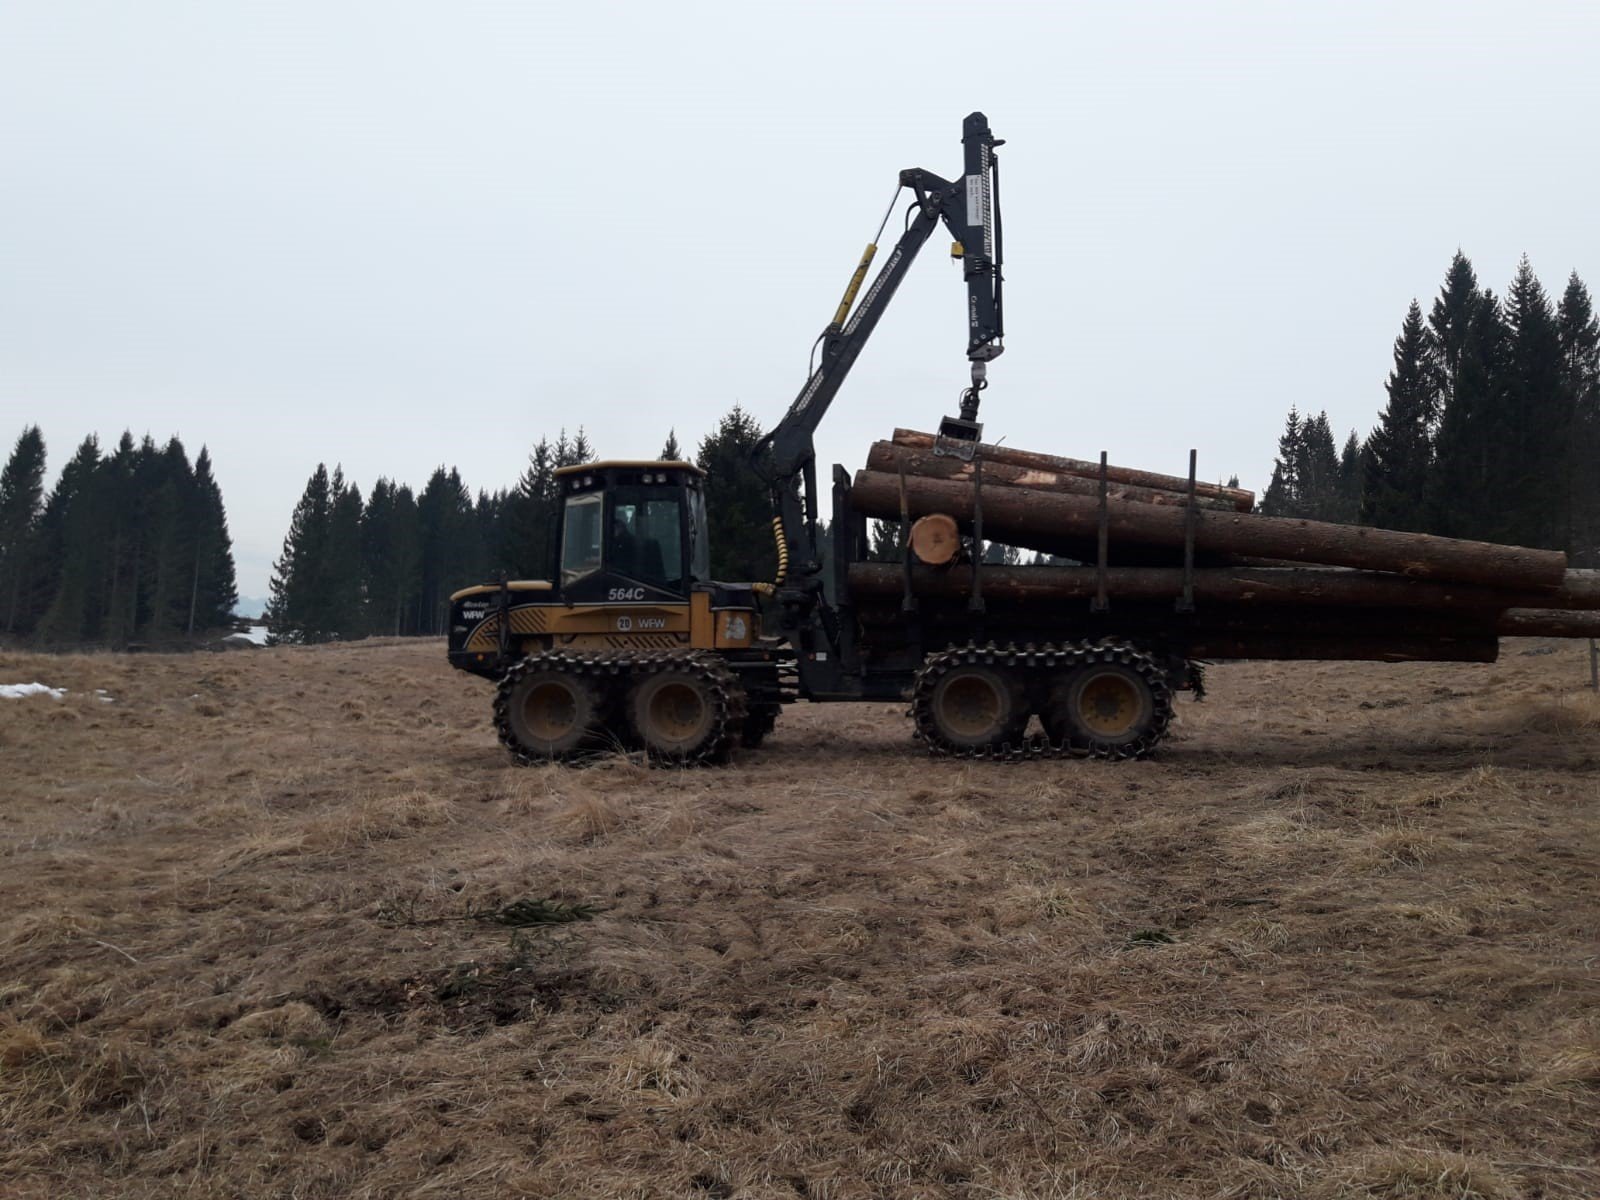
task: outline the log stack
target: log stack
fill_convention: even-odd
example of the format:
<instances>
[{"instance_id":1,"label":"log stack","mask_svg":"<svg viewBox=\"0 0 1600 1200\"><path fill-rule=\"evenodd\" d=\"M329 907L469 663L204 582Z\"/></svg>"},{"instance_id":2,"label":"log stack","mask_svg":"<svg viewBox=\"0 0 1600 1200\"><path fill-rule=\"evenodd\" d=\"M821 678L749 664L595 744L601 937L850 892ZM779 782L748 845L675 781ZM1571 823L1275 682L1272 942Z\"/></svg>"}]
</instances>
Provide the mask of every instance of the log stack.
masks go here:
<instances>
[{"instance_id":1,"label":"log stack","mask_svg":"<svg viewBox=\"0 0 1600 1200\"><path fill-rule=\"evenodd\" d=\"M906 600L923 607L923 621L958 625L978 613L1008 637L1061 638L1086 628L1183 643L1195 657L1493 661L1499 636L1600 637L1600 572L1570 571L1561 552L1257 514L1251 492L1194 480L983 443L970 459L935 453L932 434L897 429L892 440L874 444L850 494L856 512L896 523L907 517L911 564L854 563L849 570L850 594L864 629L903 624ZM973 566L966 548L979 529L983 538L1090 564L1055 567Z\"/></svg>"}]
</instances>

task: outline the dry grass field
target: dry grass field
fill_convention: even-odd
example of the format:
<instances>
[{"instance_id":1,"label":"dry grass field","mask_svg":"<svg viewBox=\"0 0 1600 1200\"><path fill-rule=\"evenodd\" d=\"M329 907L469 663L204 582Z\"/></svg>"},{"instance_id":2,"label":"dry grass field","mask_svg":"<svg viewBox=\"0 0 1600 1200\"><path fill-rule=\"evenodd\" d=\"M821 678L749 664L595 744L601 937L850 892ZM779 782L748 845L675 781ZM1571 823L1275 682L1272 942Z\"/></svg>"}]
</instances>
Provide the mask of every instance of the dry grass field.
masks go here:
<instances>
[{"instance_id":1,"label":"dry grass field","mask_svg":"<svg viewBox=\"0 0 1600 1200\"><path fill-rule=\"evenodd\" d=\"M378 643L222 655L49 657L0 653L0 682L54 684L69 694L0 702L0 1192L10 1197L739 1197L743 1198L1592 1197L1600 1194L1600 717L1580 645L1507 642L1496 666L1239 665L1214 668L1205 704L1182 702L1176 734L1155 762L965 765L925 759L892 706L793 707L768 748L724 769L653 771L621 758L585 770L512 768L488 729L488 685L447 670L440 643ZM525 897L595 903L597 917L531 938L457 916Z\"/></svg>"}]
</instances>

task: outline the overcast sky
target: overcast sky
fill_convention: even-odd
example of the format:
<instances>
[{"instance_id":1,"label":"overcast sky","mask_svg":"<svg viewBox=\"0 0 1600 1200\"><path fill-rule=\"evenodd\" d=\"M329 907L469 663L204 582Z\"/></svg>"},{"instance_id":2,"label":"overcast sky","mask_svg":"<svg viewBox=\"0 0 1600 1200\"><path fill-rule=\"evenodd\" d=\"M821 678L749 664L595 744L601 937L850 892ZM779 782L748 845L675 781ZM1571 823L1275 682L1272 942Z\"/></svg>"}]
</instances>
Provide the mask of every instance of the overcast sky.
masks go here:
<instances>
[{"instance_id":1,"label":"overcast sky","mask_svg":"<svg viewBox=\"0 0 1600 1200\"><path fill-rule=\"evenodd\" d=\"M513 484L536 437L583 425L605 456L654 456L671 426L689 447L737 400L770 427L802 384L809 350L905 166L959 175L961 118L981 108L1002 138L1008 335L981 413L991 440L1180 474L1197 446L1202 474L1263 486L1289 403L1365 432L1377 415L1394 335L1413 295L1428 303L1458 245L1499 291L1525 251L1553 294L1573 269L1600 289L1600 5L1474 4L559 4L0 0L0 437L40 423L55 472L85 433L181 435L192 455L208 443L228 506L242 593L262 596L294 502L317 461L338 462L366 491L380 473L420 486L436 464L456 464L473 490ZM858 468L871 441L899 424L927 428L953 408L966 376L963 288L941 235L927 247L822 427L820 457Z\"/></svg>"}]
</instances>

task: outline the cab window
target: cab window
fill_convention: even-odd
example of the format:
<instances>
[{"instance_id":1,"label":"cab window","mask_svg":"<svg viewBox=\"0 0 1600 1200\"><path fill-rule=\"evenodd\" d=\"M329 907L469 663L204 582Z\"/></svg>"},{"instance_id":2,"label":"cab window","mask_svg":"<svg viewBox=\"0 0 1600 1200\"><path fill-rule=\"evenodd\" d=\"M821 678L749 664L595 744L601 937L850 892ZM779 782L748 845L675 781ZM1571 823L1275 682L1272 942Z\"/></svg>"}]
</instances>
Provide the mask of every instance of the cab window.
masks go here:
<instances>
[{"instance_id":1,"label":"cab window","mask_svg":"<svg viewBox=\"0 0 1600 1200\"><path fill-rule=\"evenodd\" d=\"M599 570L602 561L603 495L597 492L569 498L566 504L562 537L561 579L565 585Z\"/></svg>"},{"instance_id":2,"label":"cab window","mask_svg":"<svg viewBox=\"0 0 1600 1200\"><path fill-rule=\"evenodd\" d=\"M615 494L612 509L611 534L607 557L608 568L624 577L661 586L679 587L684 576L682 555L681 504L676 494L621 488Z\"/></svg>"}]
</instances>

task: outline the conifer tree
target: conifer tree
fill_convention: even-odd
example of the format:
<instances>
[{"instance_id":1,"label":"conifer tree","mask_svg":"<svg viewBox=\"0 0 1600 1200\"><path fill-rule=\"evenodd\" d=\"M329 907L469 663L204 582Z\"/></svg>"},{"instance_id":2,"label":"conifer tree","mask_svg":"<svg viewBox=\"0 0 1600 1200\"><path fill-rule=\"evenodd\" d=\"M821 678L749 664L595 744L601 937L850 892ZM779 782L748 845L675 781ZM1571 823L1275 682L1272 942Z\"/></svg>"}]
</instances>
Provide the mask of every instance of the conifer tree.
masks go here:
<instances>
[{"instance_id":1,"label":"conifer tree","mask_svg":"<svg viewBox=\"0 0 1600 1200\"><path fill-rule=\"evenodd\" d=\"M1569 532L1568 510L1572 414L1563 389L1561 344L1555 317L1546 294L1524 254L1504 305L1508 330L1505 388L1506 410L1502 424L1503 469L1499 502L1506 514L1500 538L1513 544L1550 548L1565 547Z\"/></svg>"},{"instance_id":2,"label":"conifer tree","mask_svg":"<svg viewBox=\"0 0 1600 1200\"><path fill-rule=\"evenodd\" d=\"M675 434L675 429L671 429L658 459L662 461L682 461L682 452Z\"/></svg>"},{"instance_id":3,"label":"conifer tree","mask_svg":"<svg viewBox=\"0 0 1600 1200\"><path fill-rule=\"evenodd\" d=\"M100 461L95 487L106 516L105 529L107 534L101 566L104 579L97 634L114 646L124 645L133 637L134 623L129 609L137 597L136 581L140 539L140 505L138 501L138 472L140 452L129 431L125 430L114 451Z\"/></svg>"},{"instance_id":4,"label":"conifer tree","mask_svg":"<svg viewBox=\"0 0 1600 1200\"><path fill-rule=\"evenodd\" d=\"M476 528L476 542L481 552L481 559L473 567L472 574L481 581L496 580L504 573L509 579L514 573L507 517L507 509L510 502L510 493L503 489L492 492L480 489L474 505L474 517Z\"/></svg>"},{"instance_id":5,"label":"conifer tree","mask_svg":"<svg viewBox=\"0 0 1600 1200\"><path fill-rule=\"evenodd\" d=\"M551 571L550 544L551 521L556 493L553 472L556 466L555 449L543 437L531 450L528 466L508 499L506 508L508 572L519 578L541 578Z\"/></svg>"},{"instance_id":6,"label":"conifer tree","mask_svg":"<svg viewBox=\"0 0 1600 1200\"><path fill-rule=\"evenodd\" d=\"M236 572L224 503L207 447L203 445L194 467L193 498L193 530L191 586L186 624L187 632L225 627L231 622L233 610L238 601Z\"/></svg>"},{"instance_id":7,"label":"conifer tree","mask_svg":"<svg viewBox=\"0 0 1600 1200\"><path fill-rule=\"evenodd\" d=\"M1302 417L1292 405L1280 441L1271 481L1262 499L1261 510L1264 515L1333 521L1348 519L1340 455L1325 411L1310 417Z\"/></svg>"},{"instance_id":8,"label":"conifer tree","mask_svg":"<svg viewBox=\"0 0 1600 1200\"><path fill-rule=\"evenodd\" d=\"M421 557L416 502L410 488L381 477L375 484L362 516L361 537L364 588L371 631L396 636L419 634L420 566Z\"/></svg>"},{"instance_id":9,"label":"conifer tree","mask_svg":"<svg viewBox=\"0 0 1600 1200\"><path fill-rule=\"evenodd\" d=\"M400 599L402 632L417 635L422 634L421 577L421 530L418 506L414 492L409 485L400 485L395 491L393 525L394 569L401 586Z\"/></svg>"},{"instance_id":10,"label":"conifer tree","mask_svg":"<svg viewBox=\"0 0 1600 1200\"><path fill-rule=\"evenodd\" d=\"M1435 467L1429 478L1430 531L1448 536L1492 540L1504 535L1503 517L1497 503L1505 472L1501 463L1506 412L1505 382L1509 335L1502 316L1500 302L1490 289L1483 289L1473 306L1461 344L1452 386L1440 420L1435 446Z\"/></svg>"},{"instance_id":11,"label":"conifer tree","mask_svg":"<svg viewBox=\"0 0 1600 1200\"><path fill-rule=\"evenodd\" d=\"M34 581L33 567L37 557L35 544L43 508L43 482L46 458L45 444L39 427L35 425L23 429L0 476L0 629L12 634L27 625Z\"/></svg>"},{"instance_id":12,"label":"conifer tree","mask_svg":"<svg viewBox=\"0 0 1600 1200\"><path fill-rule=\"evenodd\" d=\"M574 437L568 442L564 429L560 431L556 463L557 467L582 464L594 460L596 456L592 445L587 438L585 430L580 426Z\"/></svg>"},{"instance_id":13,"label":"conifer tree","mask_svg":"<svg viewBox=\"0 0 1600 1200\"><path fill-rule=\"evenodd\" d=\"M49 643L64 644L85 641L96 637L104 554L102 505L98 487L101 476L98 438L91 434L82 442L62 472L45 505L41 521L40 558L50 568L37 599L40 616L36 627L40 639Z\"/></svg>"},{"instance_id":14,"label":"conifer tree","mask_svg":"<svg viewBox=\"0 0 1600 1200\"><path fill-rule=\"evenodd\" d=\"M364 506L359 487L344 480L341 466L336 466L330 485L328 552L325 564L326 576L323 586L326 595L331 633L342 640L358 639L367 635L363 573L362 569L360 525Z\"/></svg>"},{"instance_id":15,"label":"conifer tree","mask_svg":"<svg viewBox=\"0 0 1600 1200\"><path fill-rule=\"evenodd\" d=\"M168 638L184 630L190 593L189 548L193 544L194 480L186 450L176 435L164 447L150 457L144 485L146 551L141 585L141 634L146 640Z\"/></svg>"},{"instance_id":16,"label":"conifer tree","mask_svg":"<svg viewBox=\"0 0 1600 1200\"><path fill-rule=\"evenodd\" d=\"M1386 385L1389 400L1367 442L1360 518L1363 524L1405 531L1424 531L1429 523L1425 493L1433 458L1429 434L1438 380L1431 334L1424 324L1419 304L1413 300L1393 349L1393 367Z\"/></svg>"},{"instance_id":17,"label":"conifer tree","mask_svg":"<svg viewBox=\"0 0 1600 1200\"><path fill-rule=\"evenodd\" d=\"M1455 395L1463 366L1463 357L1472 325L1473 314L1483 296L1470 260L1458 249L1453 258L1440 291L1433 304L1429 319L1429 337L1432 353L1432 386L1428 425L1430 436L1436 432L1444 411Z\"/></svg>"},{"instance_id":18,"label":"conifer tree","mask_svg":"<svg viewBox=\"0 0 1600 1200\"><path fill-rule=\"evenodd\" d=\"M776 569L776 552L771 531L772 507L768 488L751 457L763 433L758 423L737 404L722 418L715 430L701 441L696 462L707 475L705 486L713 577L721 580L745 582L771 580ZM805 547L789 546L791 560L810 552Z\"/></svg>"},{"instance_id":19,"label":"conifer tree","mask_svg":"<svg viewBox=\"0 0 1600 1200\"><path fill-rule=\"evenodd\" d=\"M323 642L334 634L336 626L325 591L331 527L332 491L326 464L319 463L292 515L280 558L275 562L266 617L271 634L281 641Z\"/></svg>"},{"instance_id":20,"label":"conifer tree","mask_svg":"<svg viewBox=\"0 0 1600 1200\"><path fill-rule=\"evenodd\" d=\"M472 500L455 467L447 471L441 466L435 471L417 501L420 554L420 616L423 632L436 635L444 630L449 595L459 588L478 582L476 566L481 560Z\"/></svg>"},{"instance_id":21,"label":"conifer tree","mask_svg":"<svg viewBox=\"0 0 1600 1200\"><path fill-rule=\"evenodd\" d=\"M1280 439L1271 479L1261 501L1260 510L1265 516L1296 516L1300 490L1298 468L1304 453L1304 440L1301 419L1295 406L1291 404Z\"/></svg>"},{"instance_id":22,"label":"conifer tree","mask_svg":"<svg viewBox=\"0 0 1600 1200\"><path fill-rule=\"evenodd\" d=\"M379 477L368 496L362 515L360 531L363 590L367 599L369 624L373 631L399 636L401 584L396 567L393 542L395 522L395 487L387 477Z\"/></svg>"},{"instance_id":23,"label":"conifer tree","mask_svg":"<svg viewBox=\"0 0 1600 1200\"><path fill-rule=\"evenodd\" d=\"M204 453L199 474L192 469L181 440L175 436L159 447L148 434L137 443L126 430L111 455L102 456L93 434L82 442L44 503L37 503L42 493L42 440L37 444L39 469L32 478L17 454L0 479L0 527L0 630L32 634L48 644L66 645L101 642L120 647L136 639L161 643L192 629L201 584L224 610L215 620L208 613L202 626L224 623L236 598L231 555L219 492ZM31 493L34 513L20 556L14 546L15 515Z\"/></svg>"},{"instance_id":24,"label":"conifer tree","mask_svg":"<svg viewBox=\"0 0 1600 1200\"><path fill-rule=\"evenodd\" d=\"M1300 490L1299 503L1300 515L1309 519L1331 521L1340 519L1342 500L1340 489L1340 460L1327 415L1325 411L1303 423L1302 460L1297 471Z\"/></svg>"},{"instance_id":25,"label":"conifer tree","mask_svg":"<svg viewBox=\"0 0 1600 1200\"><path fill-rule=\"evenodd\" d=\"M1567 483L1570 525L1566 546L1575 563L1590 567L1600 564L1600 330L1588 290L1575 271L1570 276L1558 307L1557 322L1562 358L1562 387L1571 413L1572 433Z\"/></svg>"},{"instance_id":26,"label":"conifer tree","mask_svg":"<svg viewBox=\"0 0 1600 1200\"><path fill-rule=\"evenodd\" d=\"M1299 476L1300 467L1305 457L1305 442L1306 426L1295 406L1291 405L1279 443L1272 475L1262 501L1262 510L1266 515L1281 516L1294 516L1300 513L1301 482Z\"/></svg>"},{"instance_id":27,"label":"conifer tree","mask_svg":"<svg viewBox=\"0 0 1600 1200\"><path fill-rule=\"evenodd\" d=\"M1363 446L1355 431L1351 430L1341 452L1339 466L1339 512L1336 520L1346 523L1354 523L1359 520L1365 479L1365 470Z\"/></svg>"}]
</instances>

